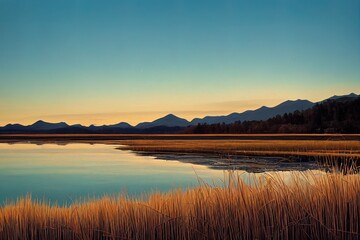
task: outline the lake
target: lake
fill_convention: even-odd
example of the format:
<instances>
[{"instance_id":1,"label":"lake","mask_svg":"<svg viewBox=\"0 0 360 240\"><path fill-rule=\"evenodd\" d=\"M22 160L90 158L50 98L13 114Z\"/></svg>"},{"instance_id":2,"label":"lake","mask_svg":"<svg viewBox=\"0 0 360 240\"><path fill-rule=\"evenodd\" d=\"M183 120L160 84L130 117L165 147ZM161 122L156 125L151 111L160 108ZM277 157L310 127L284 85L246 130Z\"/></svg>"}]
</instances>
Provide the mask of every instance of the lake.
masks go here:
<instances>
[{"instance_id":1,"label":"lake","mask_svg":"<svg viewBox=\"0 0 360 240\"><path fill-rule=\"evenodd\" d=\"M199 186L199 181L212 185L223 185L227 170L211 168L205 165L194 164L189 161L189 156L186 157L186 161L177 161L178 157L163 155L159 157L143 155L130 151L118 150L116 146L100 144L71 143L62 145L58 144L40 144L18 143L14 144L0 143L0 204L16 200L29 194L34 199L62 205L71 203L75 201L107 195L116 195L120 193L125 193L134 197L156 191L164 192L179 188L185 188ZM263 177L264 173L250 173L240 170L236 171L246 182L251 183L255 175ZM285 179L290 171L283 171L282 175Z\"/></svg>"}]
</instances>

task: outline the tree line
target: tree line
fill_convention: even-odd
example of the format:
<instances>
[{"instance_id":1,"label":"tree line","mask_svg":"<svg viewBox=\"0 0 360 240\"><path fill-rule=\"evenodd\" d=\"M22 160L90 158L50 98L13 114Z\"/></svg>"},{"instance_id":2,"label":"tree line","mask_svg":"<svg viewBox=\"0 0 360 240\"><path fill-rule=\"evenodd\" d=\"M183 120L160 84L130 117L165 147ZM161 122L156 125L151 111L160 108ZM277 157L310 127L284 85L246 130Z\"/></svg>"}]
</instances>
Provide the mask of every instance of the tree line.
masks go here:
<instances>
[{"instance_id":1,"label":"tree line","mask_svg":"<svg viewBox=\"0 0 360 240\"><path fill-rule=\"evenodd\" d=\"M277 133L360 133L360 98L352 99L345 98L345 99L330 100L320 103L318 103L310 109L279 115L264 121L239 121L229 124L222 123L214 124L200 124L186 128L183 133L204 134L236 134Z\"/></svg>"}]
</instances>

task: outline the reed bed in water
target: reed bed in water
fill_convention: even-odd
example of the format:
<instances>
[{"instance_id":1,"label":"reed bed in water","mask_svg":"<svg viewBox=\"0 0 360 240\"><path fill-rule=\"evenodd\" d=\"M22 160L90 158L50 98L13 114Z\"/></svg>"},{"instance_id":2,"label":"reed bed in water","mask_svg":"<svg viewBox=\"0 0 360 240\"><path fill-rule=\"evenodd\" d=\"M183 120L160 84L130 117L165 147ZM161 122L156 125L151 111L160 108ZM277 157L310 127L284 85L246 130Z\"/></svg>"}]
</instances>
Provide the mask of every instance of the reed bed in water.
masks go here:
<instances>
[{"instance_id":1,"label":"reed bed in water","mask_svg":"<svg viewBox=\"0 0 360 240\"><path fill-rule=\"evenodd\" d=\"M329 157L334 157L346 159L351 158L355 160L360 160L360 141L350 140L329 140L325 141L309 140L127 140L125 141L119 141L119 143L125 145L120 147L122 149L128 149L136 151L153 152L166 152L199 153L233 154L248 155L286 156L303 157L311 157L316 158L324 156Z\"/></svg>"},{"instance_id":2,"label":"reed bed in water","mask_svg":"<svg viewBox=\"0 0 360 240\"><path fill-rule=\"evenodd\" d=\"M183 192L179 190L166 194L154 193L143 199L130 199L125 196L116 197L108 197L83 203L77 203L66 207L54 206L35 202L27 198L1 208L0 215L0 239L302 239L358 239L360 228L360 175L344 175L337 173L331 173L316 175L308 173L294 173L290 184L279 177L269 175L266 179L249 186L238 176L230 175L223 187L211 187L206 185Z\"/></svg>"}]
</instances>

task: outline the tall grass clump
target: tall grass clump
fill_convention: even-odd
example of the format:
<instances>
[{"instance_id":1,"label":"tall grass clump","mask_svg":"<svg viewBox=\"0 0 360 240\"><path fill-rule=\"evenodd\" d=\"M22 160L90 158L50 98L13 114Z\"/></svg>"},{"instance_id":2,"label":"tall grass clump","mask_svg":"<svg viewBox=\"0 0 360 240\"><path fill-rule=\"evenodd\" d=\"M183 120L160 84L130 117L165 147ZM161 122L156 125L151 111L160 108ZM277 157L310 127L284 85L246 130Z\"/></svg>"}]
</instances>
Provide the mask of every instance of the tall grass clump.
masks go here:
<instances>
[{"instance_id":1,"label":"tall grass clump","mask_svg":"<svg viewBox=\"0 0 360 240\"><path fill-rule=\"evenodd\" d=\"M125 196L113 197L105 197L99 200L78 203L63 207L36 202L26 198L0 208L0 239L126 239L302 239L358 239L360 228L360 175L345 175L337 173L327 173L316 175L309 172L304 173L294 173L290 182L286 181L279 177L269 176L248 186L239 176L231 175L223 187L211 187L204 185L200 187L184 191L180 190L165 194L154 193L144 199L131 199Z\"/></svg>"},{"instance_id":2,"label":"tall grass clump","mask_svg":"<svg viewBox=\"0 0 360 240\"><path fill-rule=\"evenodd\" d=\"M335 172L343 174L359 174L360 172L360 158L356 157L341 157L330 155L324 155L315 158L320 168L325 168L326 171Z\"/></svg>"}]
</instances>

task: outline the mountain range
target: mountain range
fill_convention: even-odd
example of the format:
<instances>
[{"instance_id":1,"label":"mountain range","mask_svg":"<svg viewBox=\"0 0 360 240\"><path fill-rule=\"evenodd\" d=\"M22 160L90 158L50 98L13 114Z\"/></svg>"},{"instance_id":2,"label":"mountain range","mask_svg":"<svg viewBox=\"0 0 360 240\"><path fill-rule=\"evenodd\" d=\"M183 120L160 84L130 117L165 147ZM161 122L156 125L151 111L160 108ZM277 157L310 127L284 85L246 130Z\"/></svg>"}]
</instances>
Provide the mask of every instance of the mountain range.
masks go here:
<instances>
[{"instance_id":1,"label":"mountain range","mask_svg":"<svg viewBox=\"0 0 360 240\"><path fill-rule=\"evenodd\" d=\"M266 120L275 116L293 112L305 110L311 108L317 104L307 100L299 100L290 100L283 102L276 106L272 107L263 106L255 110L249 110L239 113L235 112L225 116L207 116L203 118L196 118L191 121L169 114L163 117L150 122L143 122L133 126L125 122L120 122L116 124L99 126L91 125L87 127L79 124L69 125L64 122L54 123L50 123L40 120L30 125L10 124L0 128L0 133L74 133L128 133L173 133L178 132L187 127L205 123L208 124L223 123L227 124L239 121ZM352 93L351 94L339 96L335 95L317 103L321 103L330 100L349 99L356 98L360 96L356 94Z\"/></svg>"}]
</instances>

